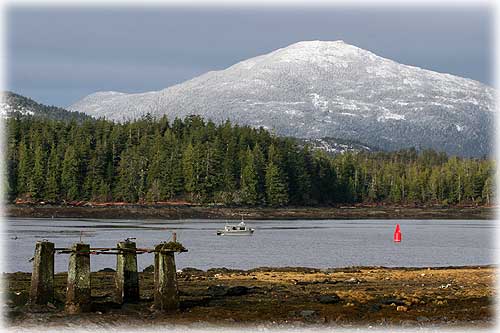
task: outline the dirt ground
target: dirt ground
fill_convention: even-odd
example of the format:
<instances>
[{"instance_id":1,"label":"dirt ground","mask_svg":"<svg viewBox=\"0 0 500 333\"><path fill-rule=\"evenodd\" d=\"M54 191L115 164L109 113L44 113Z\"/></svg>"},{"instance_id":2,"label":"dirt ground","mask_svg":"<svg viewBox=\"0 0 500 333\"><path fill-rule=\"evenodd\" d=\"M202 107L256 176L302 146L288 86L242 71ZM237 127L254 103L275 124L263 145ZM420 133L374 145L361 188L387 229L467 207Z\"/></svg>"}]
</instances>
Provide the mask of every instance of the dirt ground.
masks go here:
<instances>
[{"instance_id":1,"label":"dirt ground","mask_svg":"<svg viewBox=\"0 0 500 333\"><path fill-rule=\"evenodd\" d=\"M62 326L67 328L92 325L96 327L114 327L125 325L129 328L162 325L210 325L236 327L243 325L286 328L292 327L448 327L491 328L494 324L495 302L495 266L476 267L420 268L351 267L341 269L281 268L259 268L247 271L222 269L212 269L205 271L187 268L178 273L178 282L182 309L174 313L160 313L151 309L153 298L153 272L143 272L140 276L141 301L137 304L120 305L114 302L114 272L92 272L92 312L69 316L64 313L66 274L62 273L55 275L56 303L46 308L31 308L25 305L29 298L30 273L4 273L5 298L4 311L9 327L45 327Z\"/></svg>"},{"instance_id":2,"label":"dirt ground","mask_svg":"<svg viewBox=\"0 0 500 333\"><path fill-rule=\"evenodd\" d=\"M280 208L258 207L236 207L196 206L148 205L128 204L117 206L96 206L20 205L5 205L5 215L12 217L57 218L85 218L168 219L172 220L181 219L241 219L242 215L247 219L275 220L280 219L493 219L496 215L497 207L445 207L379 206L359 206L319 207L284 207Z\"/></svg>"}]
</instances>

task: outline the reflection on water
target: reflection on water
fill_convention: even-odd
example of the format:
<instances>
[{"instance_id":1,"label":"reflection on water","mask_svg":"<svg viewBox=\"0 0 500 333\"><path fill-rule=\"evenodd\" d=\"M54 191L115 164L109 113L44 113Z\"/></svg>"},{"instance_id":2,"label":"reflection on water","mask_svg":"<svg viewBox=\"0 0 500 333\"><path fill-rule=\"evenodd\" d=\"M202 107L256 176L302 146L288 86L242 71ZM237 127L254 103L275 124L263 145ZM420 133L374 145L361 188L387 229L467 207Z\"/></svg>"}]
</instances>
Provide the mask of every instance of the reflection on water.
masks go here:
<instances>
[{"instance_id":1,"label":"reflection on water","mask_svg":"<svg viewBox=\"0 0 500 333\"><path fill-rule=\"evenodd\" d=\"M170 238L171 232L176 231L179 239L190 251L177 256L177 266L202 268L222 267L247 269L262 266L303 266L323 268L353 266L439 266L492 264L494 255L494 221L468 220L342 220L246 221L248 225L256 229L254 236L226 237L216 236L216 230L224 226L225 220L193 220L171 221L156 220L138 221L134 220L64 219L13 219L7 219L8 225L4 239L9 252L3 263L4 271L31 271L30 259L33 255L34 245L37 240L47 239L54 242L57 247L67 247L81 238L93 247L114 247L118 241L135 236L138 247L151 247ZM116 256L98 255L91 258L92 270L115 266ZM67 267L67 255L56 254L56 271L65 271ZM153 254L138 255L139 269L143 268L153 263ZM398 222L401 226L403 242L399 243L392 242L393 229Z\"/></svg>"}]
</instances>

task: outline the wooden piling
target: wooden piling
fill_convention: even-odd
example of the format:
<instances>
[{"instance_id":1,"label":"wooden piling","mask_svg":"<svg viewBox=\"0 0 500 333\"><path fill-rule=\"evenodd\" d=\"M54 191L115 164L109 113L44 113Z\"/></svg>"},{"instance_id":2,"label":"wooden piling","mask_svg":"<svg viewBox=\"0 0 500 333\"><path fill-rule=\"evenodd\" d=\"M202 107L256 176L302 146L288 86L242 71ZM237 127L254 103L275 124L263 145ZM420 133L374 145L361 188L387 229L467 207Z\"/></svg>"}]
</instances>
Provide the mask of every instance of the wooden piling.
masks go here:
<instances>
[{"instance_id":1,"label":"wooden piling","mask_svg":"<svg viewBox=\"0 0 500 333\"><path fill-rule=\"evenodd\" d=\"M155 290L154 291L154 308L158 310L169 312L179 310L179 301L178 288L176 274L176 269L174 253L173 251L166 251L164 245L166 244L160 244L155 247L154 283Z\"/></svg>"},{"instance_id":2,"label":"wooden piling","mask_svg":"<svg viewBox=\"0 0 500 333\"><path fill-rule=\"evenodd\" d=\"M54 293L54 243L46 241L40 241L36 243L33 264L33 269L31 277L31 283L29 303L33 305L45 305L48 303L53 303Z\"/></svg>"},{"instance_id":3,"label":"wooden piling","mask_svg":"<svg viewBox=\"0 0 500 333\"><path fill-rule=\"evenodd\" d=\"M90 257L90 244L76 243L71 248L72 252L69 259L66 301L65 311L71 314L90 311L91 307Z\"/></svg>"},{"instance_id":4,"label":"wooden piling","mask_svg":"<svg viewBox=\"0 0 500 333\"><path fill-rule=\"evenodd\" d=\"M117 249L123 249L117 256L117 260L115 280L117 299L118 303L122 304L125 303L137 303L139 300L139 279L137 267L137 262L136 243L129 240L117 243Z\"/></svg>"}]
</instances>

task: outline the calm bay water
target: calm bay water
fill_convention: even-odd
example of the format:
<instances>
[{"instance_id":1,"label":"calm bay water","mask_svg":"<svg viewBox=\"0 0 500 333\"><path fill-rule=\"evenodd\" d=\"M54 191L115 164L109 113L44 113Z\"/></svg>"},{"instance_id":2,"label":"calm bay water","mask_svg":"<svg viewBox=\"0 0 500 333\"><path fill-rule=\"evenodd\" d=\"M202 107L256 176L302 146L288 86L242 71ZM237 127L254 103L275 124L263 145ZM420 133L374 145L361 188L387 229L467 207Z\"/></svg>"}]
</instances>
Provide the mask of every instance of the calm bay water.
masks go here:
<instances>
[{"instance_id":1,"label":"calm bay water","mask_svg":"<svg viewBox=\"0 0 500 333\"><path fill-rule=\"evenodd\" d=\"M2 257L4 272L31 271L32 265L29 260L33 255L35 241L45 239L54 242L57 247L68 247L79 240L83 231L83 241L94 247L114 247L117 242L128 237L135 237L138 247L151 247L170 238L172 231L177 231L178 239L190 251L177 255L177 268L192 267L203 269L219 267L248 269L263 266L302 266L322 268L353 266L395 266L420 267L493 264L497 249L494 241L495 221L475 220L323 220L245 221L256 230L253 236L229 237L216 236L216 230L224 227L225 220L191 220L173 221L155 220L39 219L9 218L4 233L4 248L9 251ZM93 255L91 259L92 271L107 267L115 268L116 257L112 255ZM55 265L58 272L67 270L68 255L56 254ZM153 254L143 254L138 256L139 270L153 263ZM403 239L401 243L395 243L391 240L396 223L401 225Z\"/></svg>"}]
</instances>

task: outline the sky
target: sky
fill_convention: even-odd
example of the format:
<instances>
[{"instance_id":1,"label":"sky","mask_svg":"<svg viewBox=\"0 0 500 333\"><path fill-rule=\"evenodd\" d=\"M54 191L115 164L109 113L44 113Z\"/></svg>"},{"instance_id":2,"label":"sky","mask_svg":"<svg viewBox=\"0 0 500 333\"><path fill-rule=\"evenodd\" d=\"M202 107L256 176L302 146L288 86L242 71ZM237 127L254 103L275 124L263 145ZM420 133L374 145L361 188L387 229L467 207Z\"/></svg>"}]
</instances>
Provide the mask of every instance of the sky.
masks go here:
<instances>
[{"instance_id":1,"label":"sky","mask_svg":"<svg viewBox=\"0 0 500 333\"><path fill-rule=\"evenodd\" d=\"M341 40L397 62L470 78L493 86L493 9L486 7L355 7L278 7L274 8L226 7L207 7L203 8L185 7L45 7L11 6L6 10L6 23L7 89L34 99L45 104L66 107L92 92L100 91L140 92L163 89L209 71L224 69L240 61L304 40Z\"/></svg>"}]
</instances>

